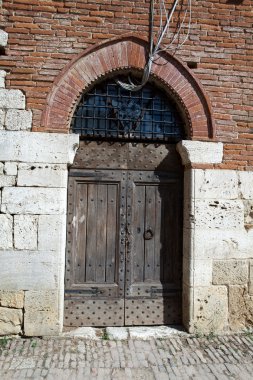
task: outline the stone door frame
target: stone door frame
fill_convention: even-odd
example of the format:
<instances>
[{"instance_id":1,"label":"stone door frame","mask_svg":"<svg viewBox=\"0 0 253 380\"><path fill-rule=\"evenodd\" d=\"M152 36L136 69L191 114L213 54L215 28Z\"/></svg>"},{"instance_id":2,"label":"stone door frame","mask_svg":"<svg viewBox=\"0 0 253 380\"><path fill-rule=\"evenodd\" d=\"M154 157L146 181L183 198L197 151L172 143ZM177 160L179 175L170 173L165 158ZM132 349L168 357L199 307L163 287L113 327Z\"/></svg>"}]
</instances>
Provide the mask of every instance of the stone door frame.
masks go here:
<instances>
[{"instance_id":1,"label":"stone door frame","mask_svg":"<svg viewBox=\"0 0 253 380\"><path fill-rule=\"evenodd\" d=\"M197 306L195 294L195 287L199 285L198 271L196 271L196 259L194 247L195 231L195 224L194 224L196 208L194 172L197 168L202 169L214 164L221 163L223 158L223 144L220 142L207 142L183 140L177 144L177 150L181 157L182 163L185 167L184 178L184 206L183 229L183 282L182 286L183 298L183 324L187 331L192 332L196 331L196 320ZM63 326L64 295L64 283L63 279L64 275L64 269L62 266L62 280L59 315L61 320L59 321L61 326ZM62 258L65 261L65 252ZM63 248L62 253L63 255L64 249Z\"/></svg>"},{"instance_id":2,"label":"stone door frame","mask_svg":"<svg viewBox=\"0 0 253 380\"><path fill-rule=\"evenodd\" d=\"M195 248L195 221L196 205L198 201L196 198L196 192L195 171L199 169L201 170L209 167L214 164L222 163L223 157L223 143L219 142L207 142L183 140L177 144L177 150L181 156L182 162L185 168L184 177L184 205L183 228L183 282L182 286L183 292L183 324L188 332L195 332L198 328L197 313L198 315L198 307L195 294L196 287L202 285L200 277L201 268L197 268L199 265L199 260L197 260ZM212 267L206 269L211 273ZM203 287L204 292L207 290Z\"/></svg>"}]
</instances>

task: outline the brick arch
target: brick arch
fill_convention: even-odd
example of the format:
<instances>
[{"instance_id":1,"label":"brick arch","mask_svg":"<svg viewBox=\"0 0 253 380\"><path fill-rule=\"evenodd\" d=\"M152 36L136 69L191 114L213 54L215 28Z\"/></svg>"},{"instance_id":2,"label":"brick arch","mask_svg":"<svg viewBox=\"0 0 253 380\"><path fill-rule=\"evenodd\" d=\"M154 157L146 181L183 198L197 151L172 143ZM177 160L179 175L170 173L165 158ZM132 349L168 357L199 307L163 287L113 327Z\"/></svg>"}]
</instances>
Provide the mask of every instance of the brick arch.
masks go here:
<instances>
[{"instance_id":1,"label":"brick arch","mask_svg":"<svg viewBox=\"0 0 253 380\"><path fill-rule=\"evenodd\" d=\"M146 62L147 48L147 42L134 36L129 36L118 39L109 41L98 46L87 49L68 64L55 81L48 97L41 121L41 130L52 132L68 132L73 113L82 93L94 83L105 76L121 70L131 69L142 70ZM192 74L188 68L184 66L181 62L169 53L161 53L152 68L152 77L156 79L165 87L175 100L181 109L185 117L188 121L188 138L193 139L206 139L214 137L214 125L210 106L208 100L200 83Z\"/></svg>"}]
</instances>

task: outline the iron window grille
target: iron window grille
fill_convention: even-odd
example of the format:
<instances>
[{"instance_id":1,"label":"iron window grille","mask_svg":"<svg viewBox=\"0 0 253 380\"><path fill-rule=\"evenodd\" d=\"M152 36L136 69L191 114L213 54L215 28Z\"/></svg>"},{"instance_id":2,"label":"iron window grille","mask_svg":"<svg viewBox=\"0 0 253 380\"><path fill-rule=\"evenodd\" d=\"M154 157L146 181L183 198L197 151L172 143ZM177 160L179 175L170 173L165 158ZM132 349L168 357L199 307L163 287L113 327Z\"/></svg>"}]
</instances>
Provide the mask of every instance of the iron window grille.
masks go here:
<instances>
[{"instance_id":1,"label":"iron window grille","mask_svg":"<svg viewBox=\"0 0 253 380\"><path fill-rule=\"evenodd\" d=\"M133 92L125 90L112 80L108 80L99 84L86 93L83 94L74 114L72 121L72 131L88 139L117 140L163 141L176 142L184 138L184 123L175 102L168 97L165 92L157 88L152 84L148 83L139 92Z\"/></svg>"}]
</instances>

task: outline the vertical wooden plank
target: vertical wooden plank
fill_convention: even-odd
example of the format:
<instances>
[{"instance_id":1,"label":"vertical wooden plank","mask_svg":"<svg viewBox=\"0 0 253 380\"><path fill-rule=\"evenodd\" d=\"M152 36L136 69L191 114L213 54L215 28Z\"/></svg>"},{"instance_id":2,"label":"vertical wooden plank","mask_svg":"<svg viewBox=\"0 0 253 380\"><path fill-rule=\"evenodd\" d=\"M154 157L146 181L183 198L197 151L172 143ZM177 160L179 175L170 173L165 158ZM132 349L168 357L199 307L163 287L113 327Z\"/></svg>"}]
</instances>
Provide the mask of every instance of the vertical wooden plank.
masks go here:
<instances>
[{"instance_id":1,"label":"vertical wooden plank","mask_svg":"<svg viewBox=\"0 0 253 380\"><path fill-rule=\"evenodd\" d=\"M87 208L87 243L86 248L87 252L86 257L86 282L95 282L96 278L96 271L97 241L97 184L93 183L88 184Z\"/></svg>"},{"instance_id":2,"label":"vertical wooden plank","mask_svg":"<svg viewBox=\"0 0 253 380\"><path fill-rule=\"evenodd\" d=\"M86 244L87 210L87 183L77 183L76 192L76 196L74 208L75 211L73 221L72 220L74 235L74 253L75 251L74 260L74 283L83 283L85 280L85 275L86 253Z\"/></svg>"},{"instance_id":3,"label":"vertical wooden plank","mask_svg":"<svg viewBox=\"0 0 253 380\"><path fill-rule=\"evenodd\" d=\"M107 219L106 223L108 227L107 230L107 243L106 250L107 254L106 259L106 271L105 280L107 283L111 283L115 282L116 278L115 272L116 270L116 254L119 254L117 246L117 239L119 238L117 232L119 227L118 225L119 221L117 220L118 196L118 186L114 184L109 184L108 187L107 211Z\"/></svg>"},{"instance_id":4,"label":"vertical wooden plank","mask_svg":"<svg viewBox=\"0 0 253 380\"><path fill-rule=\"evenodd\" d=\"M174 189L174 183L165 185L166 190L166 194L164 197L164 221L163 219L164 227L164 244L166 248L164 252L164 282L168 284L173 283L173 263L176 252L175 253L176 232L175 227L177 227L176 222L176 202L174 194L175 194Z\"/></svg>"},{"instance_id":5,"label":"vertical wooden plank","mask_svg":"<svg viewBox=\"0 0 253 380\"><path fill-rule=\"evenodd\" d=\"M165 282L164 279L164 263L166 252L166 235L165 216L166 212L165 211L166 203L165 199L166 195L166 188L164 184L160 182L159 188L159 192L161 203L160 225L160 280L163 284ZM169 227L168 225L167 228Z\"/></svg>"},{"instance_id":6,"label":"vertical wooden plank","mask_svg":"<svg viewBox=\"0 0 253 380\"><path fill-rule=\"evenodd\" d=\"M145 230L144 234L150 234L152 235L150 239L144 239L145 251L144 274L144 281L149 280L154 280L154 264L155 248L156 250L155 243L155 236L157 232L155 226L155 218L156 220L155 211L156 207L155 202L155 186L146 183L145 190Z\"/></svg>"},{"instance_id":7,"label":"vertical wooden plank","mask_svg":"<svg viewBox=\"0 0 253 380\"><path fill-rule=\"evenodd\" d=\"M137 184L137 185L133 183L133 208L132 212L133 218L132 227L133 235L132 258L132 282L144 282L144 240L143 236L144 232L145 210L145 187L141 184Z\"/></svg>"},{"instance_id":8,"label":"vertical wooden plank","mask_svg":"<svg viewBox=\"0 0 253 380\"><path fill-rule=\"evenodd\" d=\"M155 187L155 229L154 244L155 248L154 257L154 280L160 282L161 280L161 265L162 245L162 229L161 231L162 225L162 200L161 195L159 189L159 185L158 183Z\"/></svg>"},{"instance_id":9,"label":"vertical wooden plank","mask_svg":"<svg viewBox=\"0 0 253 380\"><path fill-rule=\"evenodd\" d=\"M181 214L181 185L179 180L173 184L172 190L173 198L173 202L174 206L173 207L172 223L173 245L171 254L172 260L171 267L172 269L171 278L175 286L180 287L182 278L182 241L181 230L180 226L182 225Z\"/></svg>"},{"instance_id":10,"label":"vertical wooden plank","mask_svg":"<svg viewBox=\"0 0 253 380\"><path fill-rule=\"evenodd\" d=\"M106 230L112 226L107 225L107 184L100 183L102 184L97 184L97 239L96 243L97 247L96 252L97 252L96 263L96 280L97 284L105 282L105 276L106 254L107 243L106 242L107 234Z\"/></svg>"}]
</instances>

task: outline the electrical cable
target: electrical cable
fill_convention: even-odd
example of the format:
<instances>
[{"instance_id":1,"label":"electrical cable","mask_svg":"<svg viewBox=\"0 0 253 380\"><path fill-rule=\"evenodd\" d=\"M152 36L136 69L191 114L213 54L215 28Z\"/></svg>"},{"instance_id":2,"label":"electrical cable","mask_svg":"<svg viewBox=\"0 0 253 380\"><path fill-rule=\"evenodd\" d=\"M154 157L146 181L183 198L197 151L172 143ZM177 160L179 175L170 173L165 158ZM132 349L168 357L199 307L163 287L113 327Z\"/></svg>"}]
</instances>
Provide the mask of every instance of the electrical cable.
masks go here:
<instances>
[{"instance_id":1,"label":"electrical cable","mask_svg":"<svg viewBox=\"0 0 253 380\"><path fill-rule=\"evenodd\" d=\"M128 83L125 83L119 80L116 81L121 87L129 91L135 92L140 90L148 81L152 68L153 63L158 57L156 58L157 54L164 51L171 50L171 49L176 50L180 48L187 40L189 36L191 28L192 6L192 0L187 0L187 6L184 12L183 18L179 25L178 25L174 35L169 44L162 48L160 46L165 36L168 36L171 20L175 12L179 2L179 0L174 0L173 4L170 10L167 11L166 6L164 0L159 0L160 17L159 26L159 31L157 34L157 43L158 44L154 45L154 18L155 0L150 0L149 31L150 36L149 51L149 55L148 60L144 68L141 83L137 84L134 84L129 74ZM180 41L180 34L185 22L186 17L189 11L189 18L186 35L181 43ZM176 46L173 45L177 39L178 41ZM163 20L165 17L164 26L163 24ZM180 7L182 8L184 0Z\"/></svg>"}]
</instances>

